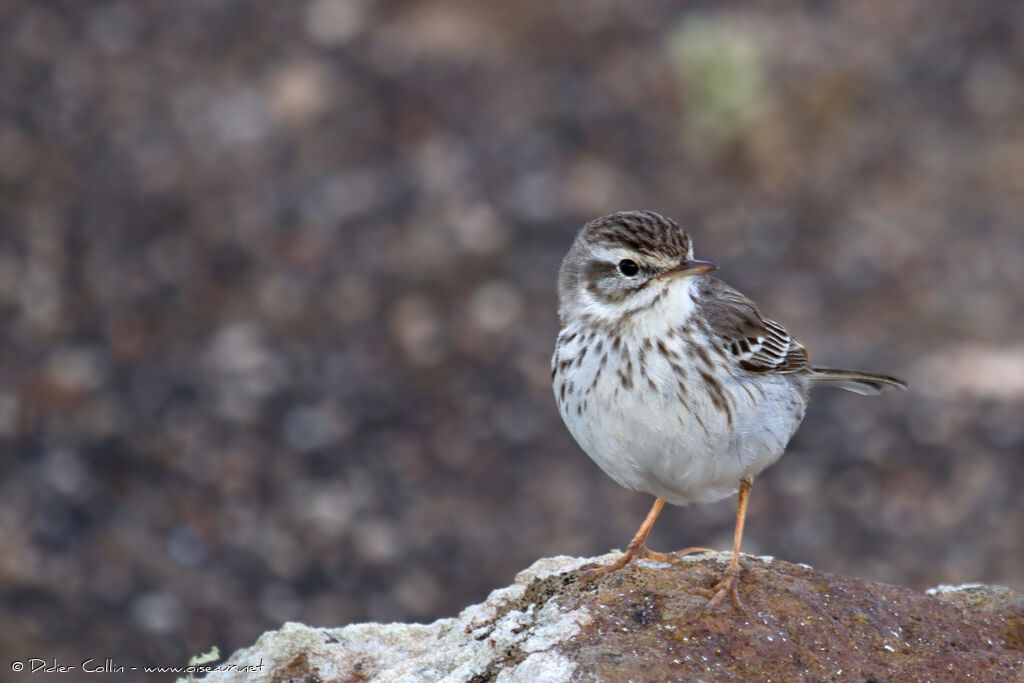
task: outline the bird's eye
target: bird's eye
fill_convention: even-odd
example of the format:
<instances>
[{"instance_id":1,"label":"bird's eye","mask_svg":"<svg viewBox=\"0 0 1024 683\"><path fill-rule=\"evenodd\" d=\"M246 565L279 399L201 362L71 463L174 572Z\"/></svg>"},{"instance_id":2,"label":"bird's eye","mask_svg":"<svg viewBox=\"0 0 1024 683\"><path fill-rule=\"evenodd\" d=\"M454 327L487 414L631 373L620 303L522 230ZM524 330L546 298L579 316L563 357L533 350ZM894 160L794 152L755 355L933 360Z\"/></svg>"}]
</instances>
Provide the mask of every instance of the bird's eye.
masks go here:
<instances>
[{"instance_id":1,"label":"bird's eye","mask_svg":"<svg viewBox=\"0 0 1024 683\"><path fill-rule=\"evenodd\" d=\"M633 261L629 259L623 259L618 264L618 269L624 276L631 277L635 276L639 271L639 266Z\"/></svg>"}]
</instances>

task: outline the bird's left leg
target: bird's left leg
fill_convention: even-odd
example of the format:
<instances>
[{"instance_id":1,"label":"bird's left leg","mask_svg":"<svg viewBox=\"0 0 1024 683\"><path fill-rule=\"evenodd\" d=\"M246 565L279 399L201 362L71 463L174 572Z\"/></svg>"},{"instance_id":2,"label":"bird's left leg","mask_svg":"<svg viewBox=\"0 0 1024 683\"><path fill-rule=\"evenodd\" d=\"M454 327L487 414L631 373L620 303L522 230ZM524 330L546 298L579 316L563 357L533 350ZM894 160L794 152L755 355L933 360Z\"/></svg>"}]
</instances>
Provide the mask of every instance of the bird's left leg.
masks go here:
<instances>
[{"instance_id":1,"label":"bird's left leg","mask_svg":"<svg viewBox=\"0 0 1024 683\"><path fill-rule=\"evenodd\" d=\"M601 575L619 570L635 559L653 559L665 562L669 562L667 554L647 550L646 539L665 503L665 499L657 498L645 520L629 544L626 551L613 563L597 568L593 568L586 572L585 576L589 579L595 578Z\"/></svg>"},{"instance_id":2,"label":"bird's left leg","mask_svg":"<svg viewBox=\"0 0 1024 683\"><path fill-rule=\"evenodd\" d=\"M732 557L724 578L712 589L700 589L701 593L712 597L706 608L712 609L722 602L727 595L729 596L740 611L745 612L737 590L737 583L740 571L740 550L749 496L753 481L749 479L743 479L740 484L739 493L737 516L734 534L734 540Z\"/></svg>"}]
</instances>

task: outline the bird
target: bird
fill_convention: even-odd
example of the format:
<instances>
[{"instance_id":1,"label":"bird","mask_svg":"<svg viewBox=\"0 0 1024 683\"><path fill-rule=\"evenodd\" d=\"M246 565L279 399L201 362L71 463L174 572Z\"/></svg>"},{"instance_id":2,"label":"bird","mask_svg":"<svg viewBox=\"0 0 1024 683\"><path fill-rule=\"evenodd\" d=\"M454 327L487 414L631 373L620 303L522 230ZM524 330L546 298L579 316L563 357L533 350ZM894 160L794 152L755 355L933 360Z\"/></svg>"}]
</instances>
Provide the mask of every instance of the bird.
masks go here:
<instances>
[{"instance_id":1,"label":"bird","mask_svg":"<svg viewBox=\"0 0 1024 683\"><path fill-rule=\"evenodd\" d=\"M655 503L623 554L612 563L590 570L591 577L613 572L642 557L669 563L707 548L689 548L668 554L648 550L645 540L664 506L713 503L739 492L732 555L723 577L713 588L696 590L710 598L706 606L713 609L728 596L740 611L745 611L739 595L740 551L749 495L755 477L780 458L804 418L810 387L823 383L868 396L907 386L902 380L886 375L813 366L807 351L781 324L765 316L753 301L709 273L719 267L711 261L695 259L691 237L678 223L655 212L643 210L613 213L590 221L579 230L557 273L559 330L551 363L553 392L561 417L577 444L609 477L625 488L655 496Z\"/></svg>"}]
</instances>

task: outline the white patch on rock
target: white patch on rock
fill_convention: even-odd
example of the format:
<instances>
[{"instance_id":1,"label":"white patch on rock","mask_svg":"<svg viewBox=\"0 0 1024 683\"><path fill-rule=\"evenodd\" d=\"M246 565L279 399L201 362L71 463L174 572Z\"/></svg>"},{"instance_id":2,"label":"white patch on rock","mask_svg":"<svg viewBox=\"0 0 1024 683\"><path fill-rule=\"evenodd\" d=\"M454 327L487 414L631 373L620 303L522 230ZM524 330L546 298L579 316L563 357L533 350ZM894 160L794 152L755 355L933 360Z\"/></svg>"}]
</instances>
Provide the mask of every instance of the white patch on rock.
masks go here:
<instances>
[{"instance_id":1,"label":"white patch on rock","mask_svg":"<svg viewBox=\"0 0 1024 683\"><path fill-rule=\"evenodd\" d=\"M976 583L967 583L965 584L957 585L939 584L941 585L925 590L926 594L932 596L942 594L960 592L972 589L985 588L986 584Z\"/></svg>"},{"instance_id":2,"label":"white patch on rock","mask_svg":"<svg viewBox=\"0 0 1024 683\"><path fill-rule=\"evenodd\" d=\"M204 679L213 683L241 682L264 683L274 680L286 668L313 671L323 680L363 680L392 683L464 682L483 672L513 649L530 654L521 662L500 670L497 681L513 683L519 682L558 683L571 680L577 666L556 650L592 619L586 608L566 612L553 600L536 609L532 604L525 611L509 610L499 618L498 614L523 595L530 582L576 569L585 564L612 560L613 555L599 558L546 557L519 574L511 586L493 591L485 602L465 608L457 618L442 619L430 624L357 624L335 629L313 628L289 622L279 631L265 633L252 647L236 652L227 662L228 669L212 672Z\"/></svg>"},{"instance_id":3,"label":"white patch on rock","mask_svg":"<svg viewBox=\"0 0 1024 683\"><path fill-rule=\"evenodd\" d=\"M580 630L582 616L586 614L582 609L569 612L562 612L554 601L549 601L539 612L531 634L521 646L524 651L534 653L548 649L575 636Z\"/></svg>"},{"instance_id":4,"label":"white patch on rock","mask_svg":"<svg viewBox=\"0 0 1024 683\"><path fill-rule=\"evenodd\" d=\"M496 683L566 683L572 680L576 668L576 664L561 654L551 651L533 653L517 666L501 671L496 679Z\"/></svg>"},{"instance_id":5,"label":"white patch on rock","mask_svg":"<svg viewBox=\"0 0 1024 683\"><path fill-rule=\"evenodd\" d=\"M514 584L524 587L536 579L544 579L551 576L576 570L587 564L604 564L618 559L619 553L609 553L601 556L590 558L583 558L567 556L558 556L539 559L532 565L515 576Z\"/></svg>"}]
</instances>

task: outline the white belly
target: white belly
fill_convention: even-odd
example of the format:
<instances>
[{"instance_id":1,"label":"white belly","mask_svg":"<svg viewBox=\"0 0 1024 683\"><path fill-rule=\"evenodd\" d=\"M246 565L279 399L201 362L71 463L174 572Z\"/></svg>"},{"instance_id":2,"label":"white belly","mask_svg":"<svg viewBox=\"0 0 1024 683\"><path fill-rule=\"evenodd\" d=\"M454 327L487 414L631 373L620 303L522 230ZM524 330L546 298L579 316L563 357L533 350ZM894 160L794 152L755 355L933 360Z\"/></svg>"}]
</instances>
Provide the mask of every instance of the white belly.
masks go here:
<instances>
[{"instance_id":1,"label":"white belly","mask_svg":"<svg viewBox=\"0 0 1024 683\"><path fill-rule=\"evenodd\" d=\"M608 347L596 354L593 340L582 362L561 362L578 356L583 335L564 346L554 360L556 397L562 417L575 440L603 471L624 487L648 493L675 504L715 502L734 493L742 478L752 478L777 460L802 419L806 402L806 388L802 379L792 375L739 375L729 379L719 377L721 393L716 393L699 374L706 366L685 349L688 342L679 337L666 345L674 360L649 345L641 355L641 341L626 342L618 352ZM624 352L632 359L632 375L626 382L616 370ZM723 393L730 409L721 409ZM608 356L602 367L601 354Z\"/></svg>"}]
</instances>

